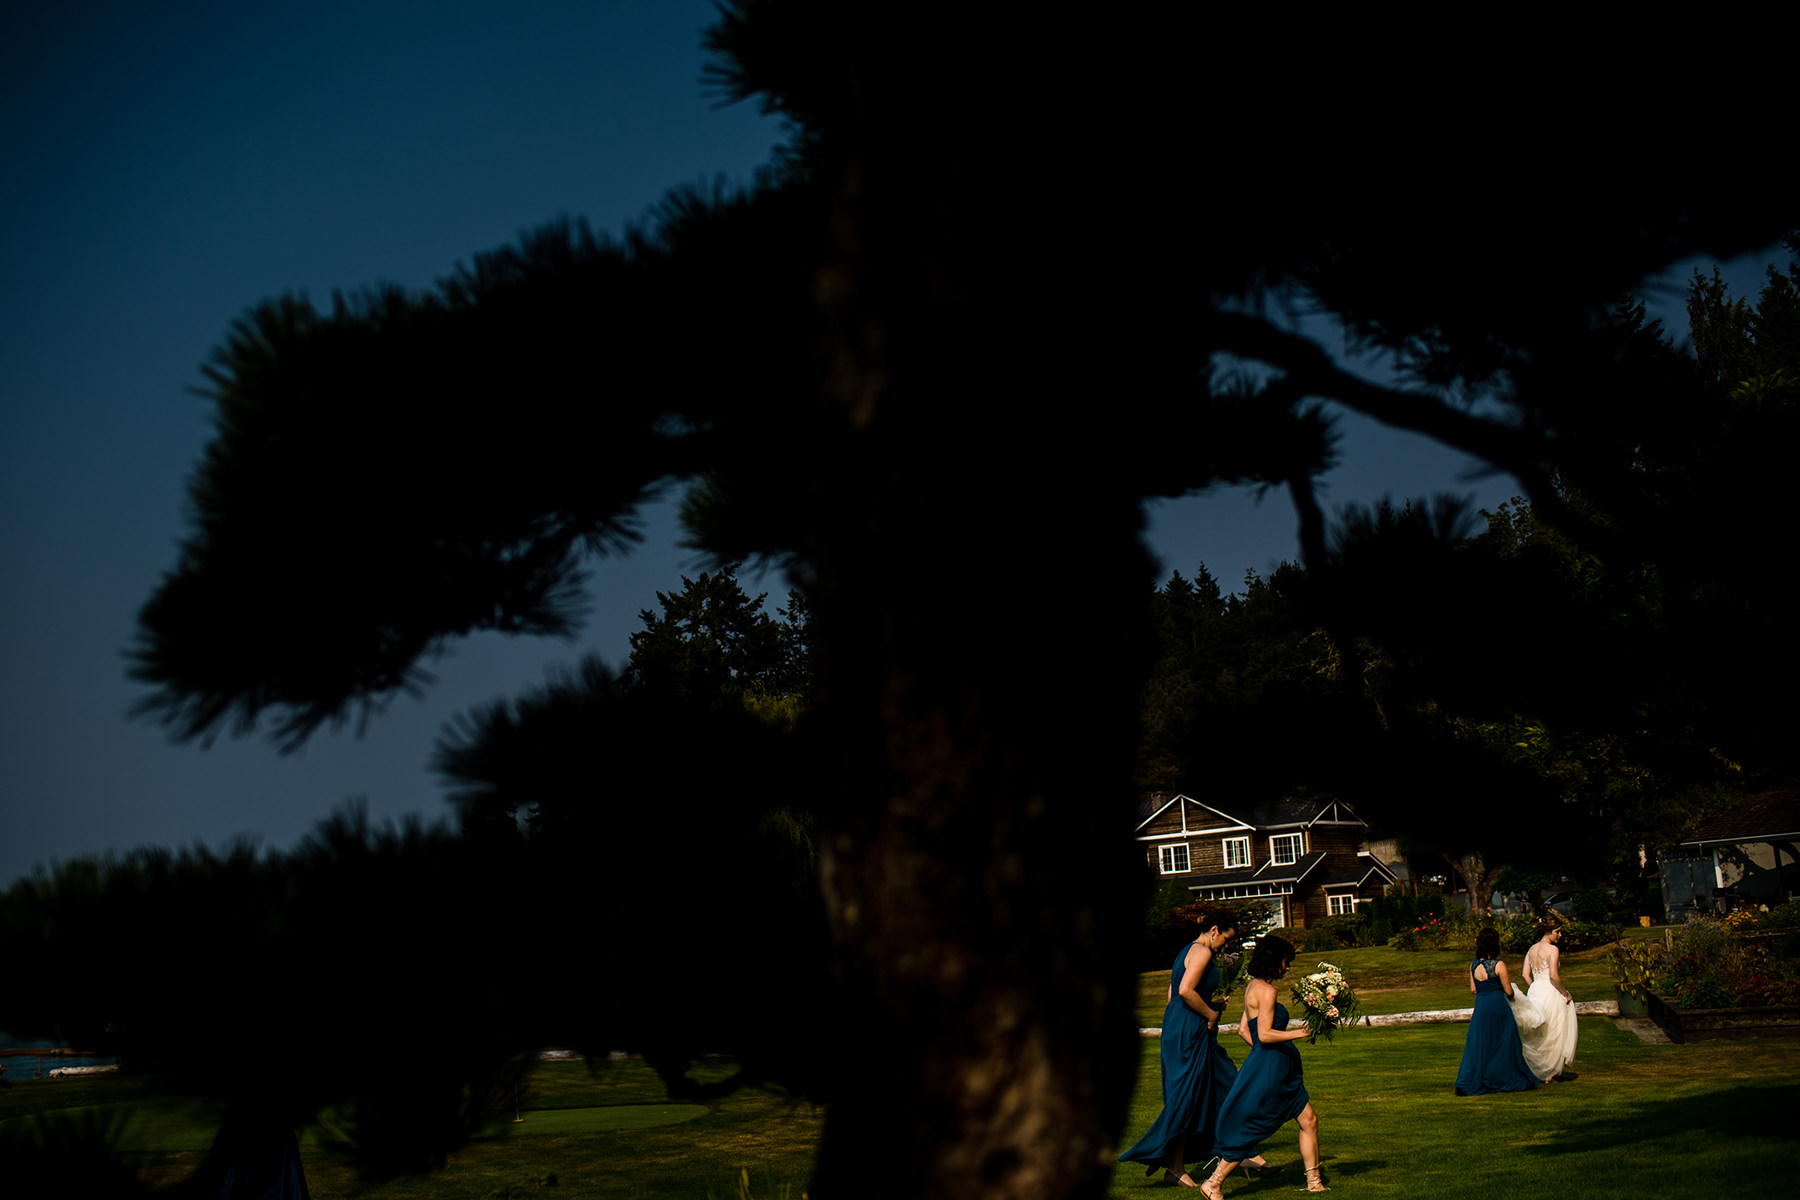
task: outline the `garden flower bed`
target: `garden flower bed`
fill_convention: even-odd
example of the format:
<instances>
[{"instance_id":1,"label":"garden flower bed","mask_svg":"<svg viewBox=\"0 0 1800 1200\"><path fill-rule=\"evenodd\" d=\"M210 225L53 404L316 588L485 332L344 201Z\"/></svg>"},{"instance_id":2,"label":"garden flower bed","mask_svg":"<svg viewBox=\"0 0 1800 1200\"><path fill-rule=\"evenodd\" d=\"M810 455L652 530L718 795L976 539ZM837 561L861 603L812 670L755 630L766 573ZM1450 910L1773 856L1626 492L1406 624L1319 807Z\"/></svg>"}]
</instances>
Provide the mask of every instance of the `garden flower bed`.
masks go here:
<instances>
[{"instance_id":1,"label":"garden flower bed","mask_svg":"<svg viewBox=\"0 0 1800 1200\"><path fill-rule=\"evenodd\" d=\"M1800 1005L1768 1005L1756 1007L1683 1008L1671 997L1652 991L1648 995L1650 1017L1675 1043L1693 1043L1800 1034Z\"/></svg>"},{"instance_id":2,"label":"garden flower bed","mask_svg":"<svg viewBox=\"0 0 1800 1200\"><path fill-rule=\"evenodd\" d=\"M1628 994L1645 1000L1651 1017L1674 1042L1699 1042L1800 1033L1800 905L1790 902L1769 913L1741 912L1722 918L1696 917L1662 943L1619 944L1612 953L1616 980L1623 1000Z\"/></svg>"}]
</instances>

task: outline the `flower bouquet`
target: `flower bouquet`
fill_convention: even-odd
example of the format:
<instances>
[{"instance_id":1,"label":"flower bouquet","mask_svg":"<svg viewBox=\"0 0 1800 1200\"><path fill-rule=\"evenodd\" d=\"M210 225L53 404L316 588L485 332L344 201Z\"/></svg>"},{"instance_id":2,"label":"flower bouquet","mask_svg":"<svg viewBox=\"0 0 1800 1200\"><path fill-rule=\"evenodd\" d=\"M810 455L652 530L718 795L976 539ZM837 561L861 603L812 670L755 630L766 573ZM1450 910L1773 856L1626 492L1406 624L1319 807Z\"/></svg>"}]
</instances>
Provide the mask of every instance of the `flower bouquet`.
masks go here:
<instances>
[{"instance_id":1,"label":"flower bouquet","mask_svg":"<svg viewBox=\"0 0 1800 1200\"><path fill-rule=\"evenodd\" d=\"M1359 1002L1340 969L1332 964L1321 962L1318 970L1301 978L1292 985L1291 996L1296 1005L1302 1010L1309 1034L1308 1041L1313 1043L1322 1035L1328 1042L1340 1025L1352 1023L1361 1011Z\"/></svg>"}]
</instances>

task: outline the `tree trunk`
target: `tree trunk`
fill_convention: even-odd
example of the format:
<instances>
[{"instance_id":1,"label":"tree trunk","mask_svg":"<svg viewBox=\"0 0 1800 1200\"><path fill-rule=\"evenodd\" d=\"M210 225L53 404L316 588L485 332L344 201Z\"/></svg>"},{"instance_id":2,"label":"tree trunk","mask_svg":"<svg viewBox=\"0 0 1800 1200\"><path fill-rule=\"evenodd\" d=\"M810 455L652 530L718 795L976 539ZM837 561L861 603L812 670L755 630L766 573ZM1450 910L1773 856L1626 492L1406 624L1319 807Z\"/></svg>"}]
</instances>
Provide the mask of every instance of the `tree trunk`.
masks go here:
<instances>
[{"instance_id":1,"label":"tree trunk","mask_svg":"<svg viewBox=\"0 0 1800 1200\"><path fill-rule=\"evenodd\" d=\"M1046 1197L1103 1195L1137 1067L1133 927L1147 881L1129 839L1133 721L1147 663L1149 570L1136 497L1091 456L1061 407L1072 394L1091 404L1075 359L1045 353L1056 329L984 328L978 338L932 299L957 289L939 233L917 216L933 209L907 187L885 196L853 169L841 197L838 257L819 284L833 332L832 392L844 439L826 468L832 494L815 526L812 562L820 712L838 749L835 810L825 815L820 872L845 993L844 1076L832 1092L813 1197Z\"/></svg>"},{"instance_id":2,"label":"tree trunk","mask_svg":"<svg viewBox=\"0 0 1800 1200\"><path fill-rule=\"evenodd\" d=\"M1470 897L1470 912L1472 916L1481 916L1489 911L1494 882L1501 868L1497 865L1491 867L1481 851L1468 851L1456 856L1444 851L1444 859L1462 875Z\"/></svg>"}]
</instances>

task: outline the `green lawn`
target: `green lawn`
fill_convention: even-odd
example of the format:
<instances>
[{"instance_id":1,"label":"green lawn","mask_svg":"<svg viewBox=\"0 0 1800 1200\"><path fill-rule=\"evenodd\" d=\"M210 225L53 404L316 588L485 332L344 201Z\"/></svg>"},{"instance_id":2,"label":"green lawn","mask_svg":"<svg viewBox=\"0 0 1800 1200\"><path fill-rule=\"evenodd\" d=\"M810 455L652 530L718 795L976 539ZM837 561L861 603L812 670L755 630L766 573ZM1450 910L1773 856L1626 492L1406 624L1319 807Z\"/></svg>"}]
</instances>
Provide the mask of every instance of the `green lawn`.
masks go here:
<instances>
[{"instance_id":1,"label":"green lawn","mask_svg":"<svg viewBox=\"0 0 1800 1200\"><path fill-rule=\"evenodd\" d=\"M1576 1080L1523 1094L1458 1099L1452 1091L1466 1025L1371 1028L1342 1033L1333 1043L1301 1047L1309 1092L1319 1113L1327 1176L1337 1194L1403 1198L1550 1190L1560 1200L1606 1197L1766 1196L1790 1193L1800 1134L1800 1039L1774 1039L1713 1046L1646 1045L1604 1017L1582 1018ZM672 1105L652 1071L628 1061L591 1073L582 1064L544 1064L533 1074L516 1124L511 1114L436 1175L363 1187L343 1160L312 1135L302 1141L309 1184L318 1199L405 1200L530 1194L531 1182L554 1173L563 1199L643 1197L735 1200L745 1170L756 1198L801 1196L822 1125L820 1110L762 1093L743 1093L716 1106ZM22 1084L0 1091L0 1135L19 1135L29 1122L49 1115L104 1134L130 1165L158 1184L176 1181L200 1161L215 1120L206 1107L167 1098L147 1079L103 1078ZM1363 991L1370 1012L1467 1006L1461 952L1403 953L1376 948L1331 956ZM1139 1085L1123 1137L1129 1143L1153 1120L1160 1102L1156 1039L1142 1042ZM1290 1124L1267 1145L1271 1160L1296 1164L1292 1174L1261 1182L1233 1177L1230 1195L1288 1195L1299 1183L1295 1137ZM1573 956L1564 976L1578 999L1604 999L1609 987L1602 952ZM1109 1196L1148 1197L1151 1182L1133 1165L1115 1172ZM1142 979L1149 1024L1160 1024L1166 972ZM1239 1062L1247 1048L1234 1035L1222 1041Z\"/></svg>"},{"instance_id":2,"label":"green lawn","mask_svg":"<svg viewBox=\"0 0 1800 1200\"><path fill-rule=\"evenodd\" d=\"M1367 1028L1341 1033L1332 1043L1301 1047L1309 1092L1321 1122L1321 1143L1328 1182L1340 1193L1399 1198L1480 1193L1530 1195L1546 1189L1560 1200L1589 1197L1762 1196L1790 1194L1800 1141L1800 1038L1781 1038L1708 1045L1646 1045L1606 1017L1581 1018L1575 1080L1528 1093L1462 1098L1452 1092L1467 1027L1463 1024ZM1402 952L1383 947L1299 957L1296 970L1308 970L1321 958L1343 967L1370 1014L1470 1007L1466 950ZM1577 1000L1610 1000L1613 984L1604 948L1564 956L1562 979ZM1147 1128L1160 1108L1158 1041L1146 1038L1125 1144ZM1158 971L1141 977L1140 1020L1160 1026L1169 975ZM1235 1176L1226 1188L1230 1195L1274 1195L1290 1191L1299 1181L1286 1175L1261 1182ZM1116 1172L1109 1196L1147 1196L1150 1182L1137 1167ZM1294 1126L1288 1125L1265 1148L1272 1162L1299 1163ZM1240 1064L1248 1048L1233 1034L1220 1041ZM1632 930L1628 937L1661 937L1661 930Z\"/></svg>"},{"instance_id":3,"label":"green lawn","mask_svg":"<svg viewBox=\"0 0 1800 1200\"><path fill-rule=\"evenodd\" d=\"M372 1187L359 1184L351 1167L312 1130L301 1137L309 1188L316 1200L419 1200L530 1194L532 1181L557 1176L555 1195L570 1200L592 1197L737 1197L740 1173L748 1169L756 1196L799 1195L807 1180L820 1131L821 1111L763 1093L745 1092L712 1106L670 1103L660 1080L641 1062L604 1065L596 1074L580 1063L544 1063L532 1074L516 1123L510 1111L497 1122L492 1133L455 1156L445 1170L428 1177L404 1178ZM48 1121L105 1143L122 1161L159 1186L181 1180L199 1164L217 1126L217 1115L208 1106L166 1096L153 1080L102 1077L29 1083L0 1091L0 1139L35 1136L34 1122Z\"/></svg>"},{"instance_id":4,"label":"green lawn","mask_svg":"<svg viewBox=\"0 0 1800 1200\"><path fill-rule=\"evenodd\" d=\"M1329 1044L1302 1047L1308 1090L1319 1118L1326 1178L1339 1193L1398 1198L1480 1194L1530 1195L1546 1187L1560 1200L1585 1197L1764 1196L1791 1194L1800 1126L1800 1039L1748 1041L1720 1046L1646 1045L1605 1017L1582 1018L1575 1080L1526 1093L1463 1098L1452 1093L1467 1026L1372 1027L1342 1034ZM1127 1141L1153 1121L1160 1105L1156 1040L1146 1039ZM1272 1196L1295 1186L1287 1175L1255 1183L1235 1176L1228 1193ZM1146 1196L1149 1182L1135 1166L1116 1172L1109 1196ZM1289 1124L1264 1147L1270 1161L1297 1164L1295 1129ZM1239 1063L1247 1047L1235 1035L1221 1040Z\"/></svg>"},{"instance_id":5,"label":"green lawn","mask_svg":"<svg viewBox=\"0 0 1800 1200\"><path fill-rule=\"evenodd\" d=\"M1370 1015L1471 1007L1473 1000L1465 975L1472 955L1468 948L1436 951L1403 951L1379 947L1311 954L1299 953L1292 974L1313 970L1321 960L1342 967L1362 1002L1364 1011ZM1565 985L1579 1001L1613 999L1611 968L1605 947L1565 955L1560 971ZM1138 1017L1140 1026L1155 1027L1162 1025L1170 976L1167 970L1140 975ZM1510 971L1517 977L1520 955L1504 955ZM1661 930L1629 930L1632 937L1661 936ZM1237 1006L1234 1001L1227 1018L1234 1018ZM1280 991L1285 1002L1285 984Z\"/></svg>"}]
</instances>

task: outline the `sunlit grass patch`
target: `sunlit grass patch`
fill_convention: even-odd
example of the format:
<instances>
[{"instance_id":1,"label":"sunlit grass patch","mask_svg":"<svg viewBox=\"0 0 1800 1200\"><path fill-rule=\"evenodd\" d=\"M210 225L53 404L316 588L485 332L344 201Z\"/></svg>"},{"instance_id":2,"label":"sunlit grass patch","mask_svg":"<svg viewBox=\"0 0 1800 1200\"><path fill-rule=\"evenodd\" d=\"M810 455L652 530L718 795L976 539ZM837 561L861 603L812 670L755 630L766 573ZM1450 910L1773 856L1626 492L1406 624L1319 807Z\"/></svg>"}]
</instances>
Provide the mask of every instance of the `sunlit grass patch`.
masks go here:
<instances>
[{"instance_id":1,"label":"sunlit grass patch","mask_svg":"<svg viewBox=\"0 0 1800 1200\"><path fill-rule=\"evenodd\" d=\"M1552 1186L1560 1200L1686 1195L1786 1195L1800 1139L1794 1116L1800 1103L1800 1038L1766 1039L1721 1046L1647 1045L1606 1017L1582 1017L1575 1080L1525 1093L1456 1098L1452 1088L1468 1027L1462 1024L1367 1028L1346 1032L1329 1045L1301 1046L1309 1093L1319 1118L1325 1173L1334 1190L1384 1198L1440 1197L1473 1187L1525 1194ZM1232 1197L1289 1194L1299 1181L1296 1128L1289 1123L1264 1148L1271 1161L1292 1165L1283 1177L1252 1181L1235 1174L1226 1189ZM1123 1139L1127 1144L1152 1122L1160 1105L1157 1042L1148 1039L1140 1049L1140 1079ZM1146 1196L1143 1169L1127 1163L1115 1171L1109 1196ZM1234 1034L1220 1040L1238 1063L1248 1050Z\"/></svg>"}]
</instances>

